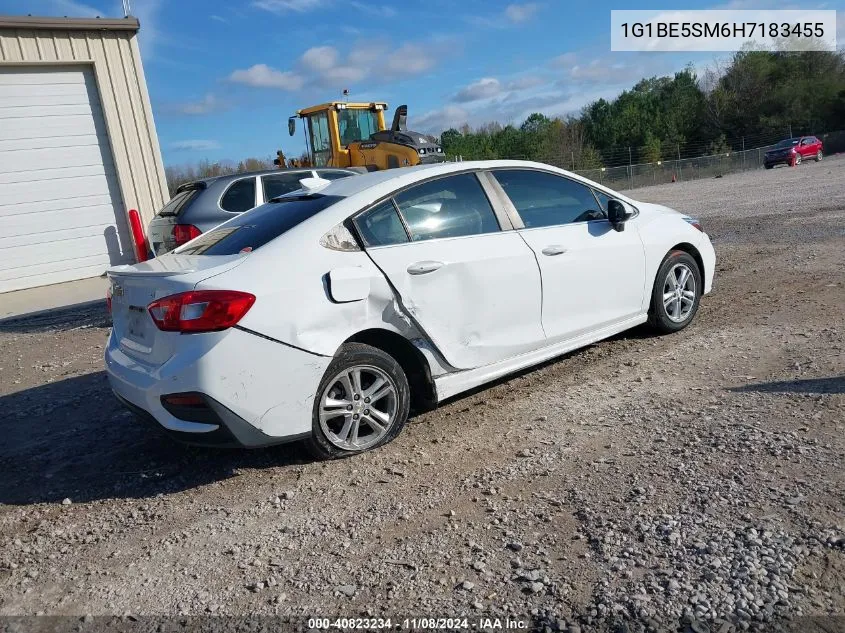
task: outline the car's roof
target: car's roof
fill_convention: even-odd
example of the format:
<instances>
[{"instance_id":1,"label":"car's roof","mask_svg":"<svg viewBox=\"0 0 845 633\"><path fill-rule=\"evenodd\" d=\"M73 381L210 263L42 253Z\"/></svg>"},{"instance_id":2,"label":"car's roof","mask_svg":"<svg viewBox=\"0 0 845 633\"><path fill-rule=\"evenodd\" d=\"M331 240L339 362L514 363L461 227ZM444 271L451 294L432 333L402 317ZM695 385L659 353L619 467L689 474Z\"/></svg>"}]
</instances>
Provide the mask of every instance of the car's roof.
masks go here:
<instances>
[{"instance_id":1,"label":"car's roof","mask_svg":"<svg viewBox=\"0 0 845 633\"><path fill-rule=\"evenodd\" d=\"M509 160L483 160L475 161L450 162L399 168L371 172L354 177L335 180L330 184L319 190L320 194L342 197L349 197L383 184L390 184L392 189L397 189L429 177L463 171L507 167L517 167L541 169L550 169L548 165L529 161Z\"/></svg>"},{"instance_id":2,"label":"car's roof","mask_svg":"<svg viewBox=\"0 0 845 633\"><path fill-rule=\"evenodd\" d=\"M354 174L355 172L344 168L308 167L300 168L276 169L257 170L210 177L197 179L183 184L182 186L200 183L204 183L206 186L216 182L227 182L236 180L244 177L290 173L297 173L317 171L318 172L327 170L334 171L345 171Z\"/></svg>"}]
</instances>

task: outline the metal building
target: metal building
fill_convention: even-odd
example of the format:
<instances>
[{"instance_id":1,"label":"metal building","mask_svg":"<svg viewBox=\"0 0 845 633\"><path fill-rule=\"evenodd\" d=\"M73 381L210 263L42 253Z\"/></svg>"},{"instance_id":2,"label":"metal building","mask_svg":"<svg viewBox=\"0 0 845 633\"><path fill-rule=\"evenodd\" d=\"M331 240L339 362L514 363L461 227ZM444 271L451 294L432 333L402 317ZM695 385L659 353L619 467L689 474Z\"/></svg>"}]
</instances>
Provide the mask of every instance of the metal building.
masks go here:
<instances>
[{"instance_id":1,"label":"metal building","mask_svg":"<svg viewBox=\"0 0 845 633\"><path fill-rule=\"evenodd\" d=\"M137 42L138 20L132 17L121 19L0 17L0 293L100 275L110 265L135 261L126 212L138 208L145 225L168 197L162 160Z\"/></svg>"}]
</instances>

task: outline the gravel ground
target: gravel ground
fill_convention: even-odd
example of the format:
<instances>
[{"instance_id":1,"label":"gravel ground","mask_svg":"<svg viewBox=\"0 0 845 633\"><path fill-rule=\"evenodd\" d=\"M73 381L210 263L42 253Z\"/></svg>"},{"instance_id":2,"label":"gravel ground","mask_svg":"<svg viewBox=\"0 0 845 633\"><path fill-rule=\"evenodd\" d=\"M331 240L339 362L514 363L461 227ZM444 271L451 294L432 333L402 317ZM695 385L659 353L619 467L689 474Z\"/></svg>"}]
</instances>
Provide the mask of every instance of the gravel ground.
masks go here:
<instances>
[{"instance_id":1,"label":"gravel ground","mask_svg":"<svg viewBox=\"0 0 845 633\"><path fill-rule=\"evenodd\" d=\"M181 447L134 420L110 395L101 364L109 320L96 308L0 323L0 615L54 614L370 616L466 616L480 630L482 617L511 617L534 629L557 631L666 631L800 630L837 631L845 629L845 208L845 158L812 164L636 190L633 197L663 203L702 218L720 256L714 293L707 297L692 328L659 339L637 329L466 396L412 420L404 434L389 446L353 459L314 464L296 447L226 452Z\"/></svg>"}]
</instances>

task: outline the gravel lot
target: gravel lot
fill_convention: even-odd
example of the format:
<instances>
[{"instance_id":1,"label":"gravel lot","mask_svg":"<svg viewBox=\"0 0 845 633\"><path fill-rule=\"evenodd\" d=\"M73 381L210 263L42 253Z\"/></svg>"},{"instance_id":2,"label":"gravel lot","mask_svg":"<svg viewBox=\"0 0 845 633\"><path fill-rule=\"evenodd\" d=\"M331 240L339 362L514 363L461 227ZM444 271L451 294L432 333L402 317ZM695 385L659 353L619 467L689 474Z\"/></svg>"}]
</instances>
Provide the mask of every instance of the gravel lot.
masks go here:
<instances>
[{"instance_id":1,"label":"gravel lot","mask_svg":"<svg viewBox=\"0 0 845 633\"><path fill-rule=\"evenodd\" d=\"M663 203L702 218L720 256L714 293L705 298L694 326L679 334L656 339L637 329L458 399L411 422L402 437L387 447L350 460L313 464L296 446L241 452L182 448L134 420L111 396L101 365L109 321L98 307L0 324L0 615L65 614L388 616L483 617L512 617L535 629L556 631L629 630L691 631L774 630L776 622L794 630L840 631L845 624L845 157L824 162L636 190L633 197Z\"/></svg>"}]
</instances>

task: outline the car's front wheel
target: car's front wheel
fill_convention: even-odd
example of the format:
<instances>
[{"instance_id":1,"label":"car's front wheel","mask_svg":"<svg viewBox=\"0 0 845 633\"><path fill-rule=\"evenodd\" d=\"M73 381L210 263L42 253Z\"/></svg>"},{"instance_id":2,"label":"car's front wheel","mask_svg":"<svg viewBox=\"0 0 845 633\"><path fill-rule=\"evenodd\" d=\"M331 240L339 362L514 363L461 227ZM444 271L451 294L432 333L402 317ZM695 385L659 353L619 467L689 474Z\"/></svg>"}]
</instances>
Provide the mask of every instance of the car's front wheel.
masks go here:
<instances>
[{"instance_id":1,"label":"car's front wheel","mask_svg":"<svg viewBox=\"0 0 845 633\"><path fill-rule=\"evenodd\" d=\"M400 365L390 355L375 347L359 343L347 343L342 346L329 366L318 388L313 410L312 435L307 442L312 454L321 459L331 459L349 456L380 446L392 440L400 433L408 418L410 397L408 381Z\"/></svg>"},{"instance_id":2,"label":"car's front wheel","mask_svg":"<svg viewBox=\"0 0 845 633\"><path fill-rule=\"evenodd\" d=\"M823 153L821 149L817 151L816 158L816 162L820 162L823 158Z\"/></svg>"},{"instance_id":3,"label":"car's front wheel","mask_svg":"<svg viewBox=\"0 0 845 633\"><path fill-rule=\"evenodd\" d=\"M678 331L688 326L694 318L698 308L702 291L702 275L696 260L686 251L671 251L664 260L659 269L654 283L649 313L649 324L660 333L670 333Z\"/></svg>"}]
</instances>

